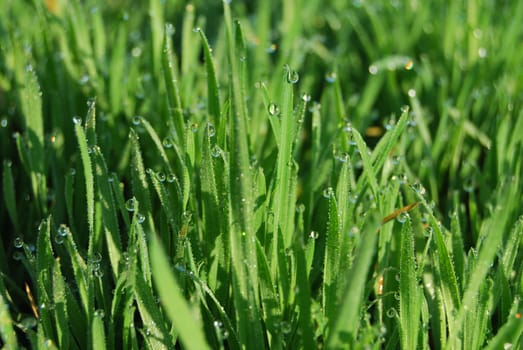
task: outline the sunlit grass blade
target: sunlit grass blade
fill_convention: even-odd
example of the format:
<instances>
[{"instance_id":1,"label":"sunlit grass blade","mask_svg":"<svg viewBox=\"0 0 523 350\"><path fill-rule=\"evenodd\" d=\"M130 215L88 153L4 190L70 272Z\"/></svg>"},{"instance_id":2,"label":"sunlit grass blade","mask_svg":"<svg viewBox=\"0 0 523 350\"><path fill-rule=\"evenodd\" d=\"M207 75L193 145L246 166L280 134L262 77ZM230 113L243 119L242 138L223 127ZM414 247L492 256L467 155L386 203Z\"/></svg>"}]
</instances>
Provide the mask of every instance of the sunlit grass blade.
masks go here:
<instances>
[{"instance_id":1,"label":"sunlit grass blade","mask_svg":"<svg viewBox=\"0 0 523 350\"><path fill-rule=\"evenodd\" d=\"M3 174L2 178L3 198L7 211L15 229L18 231L20 227L18 220L18 216L17 209L15 193L15 188L12 170L12 162L8 160L4 160L3 165Z\"/></svg>"},{"instance_id":2,"label":"sunlit grass blade","mask_svg":"<svg viewBox=\"0 0 523 350\"><path fill-rule=\"evenodd\" d=\"M329 187L328 200L328 215L327 232L323 276L323 304L324 316L327 321L328 328L332 321L331 316L335 314L336 308L338 305L339 280L340 246L341 240L338 207L333 190Z\"/></svg>"},{"instance_id":3,"label":"sunlit grass blade","mask_svg":"<svg viewBox=\"0 0 523 350\"><path fill-rule=\"evenodd\" d=\"M208 349L201 322L195 317L183 295L176 281L167 258L162 248L159 240L154 235L150 242L150 249L151 263L155 278L154 283L159 294L161 303L164 307L168 317L172 321L172 325L179 335L184 346L188 349Z\"/></svg>"},{"instance_id":4,"label":"sunlit grass blade","mask_svg":"<svg viewBox=\"0 0 523 350\"><path fill-rule=\"evenodd\" d=\"M340 291L339 296L341 303L337 310L328 334L326 341L326 347L331 348L342 348L347 345L347 341L351 343L356 342L357 332L360 324L359 319L361 303L362 303L365 290L365 281L370 268L375 250L375 244L377 240L377 232L379 225L378 219L375 215L371 214L373 216L367 217L366 222L362 229L362 238L355 254L355 259L350 271L348 278L339 284Z\"/></svg>"}]
</instances>

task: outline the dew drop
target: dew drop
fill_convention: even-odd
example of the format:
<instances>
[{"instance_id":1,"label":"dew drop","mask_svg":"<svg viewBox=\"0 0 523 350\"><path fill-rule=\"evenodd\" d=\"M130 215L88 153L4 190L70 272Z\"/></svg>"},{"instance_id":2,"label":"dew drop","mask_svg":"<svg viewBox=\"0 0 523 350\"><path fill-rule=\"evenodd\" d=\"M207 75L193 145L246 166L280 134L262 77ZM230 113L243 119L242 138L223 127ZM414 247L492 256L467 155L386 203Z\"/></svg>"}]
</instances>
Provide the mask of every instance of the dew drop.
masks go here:
<instances>
[{"instance_id":1,"label":"dew drop","mask_svg":"<svg viewBox=\"0 0 523 350\"><path fill-rule=\"evenodd\" d=\"M166 34L169 35L173 35L175 32L175 28L173 24L171 23L167 23L165 27L166 29Z\"/></svg>"},{"instance_id":2,"label":"dew drop","mask_svg":"<svg viewBox=\"0 0 523 350\"><path fill-rule=\"evenodd\" d=\"M73 176L76 174L76 169L74 168L70 168L69 173L72 177Z\"/></svg>"},{"instance_id":3,"label":"dew drop","mask_svg":"<svg viewBox=\"0 0 523 350\"><path fill-rule=\"evenodd\" d=\"M409 106L407 105L403 105L400 109L401 113L408 113L409 109Z\"/></svg>"},{"instance_id":4,"label":"dew drop","mask_svg":"<svg viewBox=\"0 0 523 350\"><path fill-rule=\"evenodd\" d=\"M372 65L370 66L369 66L368 70L370 74L375 75L379 72L379 70L377 66L376 65Z\"/></svg>"},{"instance_id":5,"label":"dew drop","mask_svg":"<svg viewBox=\"0 0 523 350\"><path fill-rule=\"evenodd\" d=\"M403 174L399 174L397 178L400 185L403 184L407 183L408 179L407 175L402 173Z\"/></svg>"},{"instance_id":6,"label":"dew drop","mask_svg":"<svg viewBox=\"0 0 523 350\"><path fill-rule=\"evenodd\" d=\"M145 215L141 214L142 213L138 213L136 214L137 222L140 224L144 222L145 220Z\"/></svg>"},{"instance_id":7,"label":"dew drop","mask_svg":"<svg viewBox=\"0 0 523 350\"><path fill-rule=\"evenodd\" d=\"M58 227L57 234L62 237L63 237L67 236L68 231L69 231L68 227L64 224L62 224Z\"/></svg>"},{"instance_id":8,"label":"dew drop","mask_svg":"<svg viewBox=\"0 0 523 350\"><path fill-rule=\"evenodd\" d=\"M488 52L486 48L482 47L481 46L478 50L478 55L480 58L484 58L487 57Z\"/></svg>"},{"instance_id":9,"label":"dew drop","mask_svg":"<svg viewBox=\"0 0 523 350\"><path fill-rule=\"evenodd\" d=\"M136 209L135 208L136 202L134 198L130 198L132 199L127 200L125 204L127 211L132 212Z\"/></svg>"},{"instance_id":10,"label":"dew drop","mask_svg":"<svg viewBox=\"0 0 523 350\"><path fill-rule=\"evenodd\" d=\"M349 156L347 152L336 152L334 156L337 161L344 163L349 159Z\"/></svg>"},{"instance_id":11,"label":"dew drop","mask_svg":"<svg viewBox=\"0 0 523 350\"><path fill-rule=\"evenodd\" d=\"M13 260L18 261L22 260L24 255L23 254L21 251L15 251L12 256Z\"/></svg>"},{"instance_id":12,"label":"dew drop","mask_svg":"<svg viewBox=\"0 0 523 350\"><path fill-rule=\"evenodd\" d=\"M94 316L98 318L103 319L105 315L105 313L103 309L98 309L94 312Z\"/></svg>"},{"instance_id":13,"label":"dew drop","mask_svg":"<svg viewBox=\"0 0 523 350\"><path fill-rule=\"evenodd\" d=\"M172 173L171 173L169 175L168 173L166 180L168 181L166 182L172 183L176 180L176 176Z\"/></svg>"},{"instance_id":14,"label":"dew drop","mask_svg":"<svg viewBox=\"0 0 523 350\"><path fill-rule=\"evenodd\" d=\"M163 139L162 144L164 148L171 148L172 146L171 138L172 137L168 136Z\"/></svg>"},{"instance_id":15,"label":"dew drop","mask_svg":"<svg viewBox=\"0 0 523 350\"><path fill-rule=\"evenodd\" d=\"M77 125L81 125L82 121L82 119L78 116L74 116L73 119L72 118L74 124Z\"/></svg>"},{"instance_id":16,"label":"dew drop","mask_svg":"<svg viewBox=\"0 0 523 350\"><path fill-rule=\"evenodd\" d=\"M316 231L311 231L309 235L309 238L315 240L319 238L319 233Z\"/></svg>"},{"instance_id":17,"label":"dew drop","mask_svg":"<svg viewBox=\"0 0 523 350\"><path fill-rule=\"evenodd\" d=\"M426 189L425 188L421 183L417 182L412 186L414 190L417 194L418 194L422 196L426 193Z\"/></svg>"},{"instance_id":18,"label":"dew drop","mask_svg":"<svg viewBox=\"0 0 523 350\"><path fill-rule=\"evenodd\" d=\"M138 116L134 116L132 120L133 125L137 126L141 124L141 118L143 117L136 115Z\"/></svg>"},{"instance_id":19,"label":"dew drop","mask_svg":"<svg viewBox=\"0 0 523 350\"><path fill-rule=\"evenodd\" d=\"M84 85L88 83L90 79L88 75L86 74L84 74L79 80L79 84Z\"/></svg>"},{"instance_id":20,"label":"dew drop","mask_svg":"<svg viewBox=\"0 0 523 350\"><path fill-rule=\"evenodd\" d=\"M214 145L212 149L211 150L211 156L215 158L217 158L221 156L222 152L221 148L217 145Z\"/></svg>"},{"instance_id":21,"label":"dew drop","mask_svg":"<svg viewBox=\"0 0 523 350\"><path fill-rule=\"evenodd\" d=\"M409 59L405 64L404 66L405 70L412 70L414 65L413 61Z\"/></svg>"},{"instance_id":22,"label":"dew drop","mask_svg":"<svg viewBox=\"0 0 523 350\"><path fill-rule=\"evenodd\" d=\"M296 71L292 70L291 69L288 73L287 78L287 82L292 84L296 84L299 80L299 75Z\"/></svg>"},{"instance_id":23,"label":"dew drop","mask_svg":"<svg viewBox=\"0 0 523 350\"><path fill-rule=\"evenodd\" d=\"M158 181L163 182L165 181L166 177L164 173L162 172L160 172L156 174L156 177Z\"/></svg>"},{"instance_id":24,"label":"dew drop","mask_svg":"<svg viewBox=\"0 0 523 350\"><path fill-rule=\"evenodd\" d=\"M406 222L408 220L409 216L410 215L406 212L401 212L396 218L397 221L402 224Z\"/></svg>"},{"instance_id":25,"label":"dew drop","mask_svg":"<svg viewBox=\"0 0 523 350\"><path fill-rule=\"evenodd\" d=\"M8 122L7 118L2 118L0 121L0 125L2 128L6 128L8 124Z\"/></svg>"},{"instance_id":26,"label":"dew drop","mask_svg":"<svg viewBox=\"0 0 523 350\"><path fill-rule=\"evenodd\" d=\"M389 308L391 309L388 309L386 313L387 317L392 318L393 318L397 315L397 311L393 308Z\"/></svg>"},{"instance_id":27,"label":"dew drop","mask_svg":"<svg viewBox=\"0 0 523 350\"><path fill-rule=\"evenodd\" d=\"M278 105L276 103L272 102L271 102L268 107L268 111L269 115L274 116L278 116L280 113L280 109Z\"/></svg>"},{"instance_id":28,"label":"dew drop","mask_svg":"<svg viewBox=\"0 0 523 350\"><path fill-rule=\"evenodd\" d=\"M333 188L331 187L327 187L329 188L324 189L323 193L323 197L327 199L329 199L334 193Z\"/></svg>"},{"instance_id":29,"label":"dew drop","mask_svg":"<svg viewBox=\"0 0 523 350\"><path fill-rule=\"evenodd\" d=\"M198 127L199 127L198 123L194 122L196 123L192 123L190 127L191 131L194 133L196 133L198 131Z\"/></svg>"},{"instance_id":30,"label":"dew drop","mask_svg":"<svg viewBox=\"0 0 523 350\"><path fill-rule=\"evenodd\" d=\"M207 122L207 132L209 137L214 137L216 133L216 130L213 124L209 122L208 124Z\"/></svg>"},{"instance_id":31,"label":"dew drop","mask_svg":"<svg viewBox=\"0 0 523 350\"><path fill-rule=\"evenodd\" d=\"M416 90L414 89L409 89L408 92L408 96L412 98L416 97Z\"/></svg>"},{"instance_id":32,"label":"dew drop","mask_svg":"<svg viewBox=\"0 0 523 350\"><path fill-rule=\"evenodd\" d=\"M267 47L266 52L270 54L272 54L276 52L277 50L277 45L273 43L272 45L271 43L271 45Z\"/></svg>"},{"instance_id":33,"label":"dew drop","mask_svg":"<svg viewBox=\"0 0 523 350\"><path fill-rule=\"evenodd\" d=\"M330 72L325 75L325 79L327 83L331 84L335 82L336 82L337 78L337 73L335 72Z\"/></svg>"},{"instance_id":34,"label":"dew drop","mask_svg":"<svg viewBox=\"0 0 523 350\"><path fill-rule=\"evenodd\" d=\"M202 30L201 29L200 27L195 27L194 29L193 27L193 32L198 33Z\"/></svg>"},{"instance_id":35,"label":"dew drop","mask_svg":"<svg viewBox=\"0 0 523 350\"><path fill-rule=\"evenodd\" d=\"M303 93L301 96L302 101L306 102L310 102L311 98L311 95L306 93Z\"/></svg>"},{"instance_id":36,"label":"dew drop","mask_svg":"<svg viewBox=\"0 0 523 350\"><path fill-rule=\"evenodd\" d=\"M24 243L23 239L19 236L15 238L13 242L14 247L18 249L23 247Z\"/></svg>"},{"instance_id":37,"label":"dew drop","mask_svg":"<svg viewBox=\"0 0 523 350\"><path fill-rule=\"evenodd\" d=\"M463 183L463 190L468 193L472 193L474 190L476 185L473 177L468 177Z\"/></svg>"},{"instance_id":38,"label":"dew drop","mask_svg":"<svg viewBox=\"0 0 523 350\"><path fill-rule=\"evenodd\" d=\"M63 243L65 239L65 237L58 233L57 233L54 238L55 243L59 245L63 244Z\"/></svg>"}]
</instances>

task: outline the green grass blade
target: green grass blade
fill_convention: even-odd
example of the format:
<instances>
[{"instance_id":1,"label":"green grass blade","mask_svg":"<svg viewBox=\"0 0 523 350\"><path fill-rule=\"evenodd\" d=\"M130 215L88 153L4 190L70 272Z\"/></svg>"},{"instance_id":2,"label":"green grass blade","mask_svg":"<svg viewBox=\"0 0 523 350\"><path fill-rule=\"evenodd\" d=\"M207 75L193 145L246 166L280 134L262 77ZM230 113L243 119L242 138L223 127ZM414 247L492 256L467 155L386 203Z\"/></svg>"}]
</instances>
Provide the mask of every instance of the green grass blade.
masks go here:
<instances>
[{"instance_id":1,"label":"green grass blade","mask_svg":"<svg viewBox=\"0 0 523 350\"><path fill-rule=\"evenodd\" d=\"M335 313L338 303L338 282L340 258L340 246L341 240L338 207L332 188L328 188L328 201L329 203L326 244L323 274L323 301L324 317L327 321L327 328L333 320L331 318Z\"/></svg>"},{"instance_id":2,"label":"green grass blade","mask_svg":"<svg viewBox=\"0 0 523 350\"><path fill-rule=\"evenodd\" d=\"M403 349L416 349L418 345L418 337L420 330L421 297L419 285L417 279L417 273L414 243L414 234L409 215L405 213L399 215L397 220L405 220L402 226L401 239L400 276L400 312L401 344Z\"/></svg>"},{"instance_id":3,"label":"green grass blade","mask_svg":"<svg viewBox=\"0 0 523 350\"><path fill-rule=\"evenodd\" d=\"M362 230L362 239L355 255L355 259L349 274L349 278L345 281L345 286L340 286L340 304L326 340L326 348L344 348L347 344L347 336L350 336L349 341L354 342L356 339L356 333L359 327L360 322L359 317L361 304L363 300L365 281L370 268L375 250L375 244L377 241L377 232L379 225L378 218L374 215L367 218L367 220Z\"/></svg>"},{"instance_id":4,"label":"green grass blade","mask_svg":"<svg viewBox=\"0 0 523 350\"><path fill-rule=\"evenodd\" d=\"M209 348L206 341L203 331L203 327L200 321L196 319L189 305L183 296L178 284L175 279L166 255L163 251L160 241L153 235L150 244L150 253L152 269L155 277L154 282L159 294L163 306L171 322L173 327L179 335L182 342L185 348L199 350Z\"/></svg>"},{"instance_id":5,"label":"green grass blade","mask_svg":"<svg viewBox=\"0 0 523 350\"><path fill-rule=\"evenodd\" d=\"M20 226L18 221L18 217L15 193L15 187L12 170L12 163L8 160L4 160L3 165L3 174L2 178L3 194L3 199L9 215L15 229L15 230L20 231Z\"/></svg>"},{"instance_id":6,"label":"green grass blade","mask_svg":"<svg viewBox=\"0 0 523 350\"><path fill-rule=\"evenodd\" d=\"M89 148L85 132L81 124L81 119L74 119L74 127L78 144L79 146L81 159L84 173L86 192L87 219L89 236L92 237L94 233L94 213L95 209L94 196L94 178L93 174Z\"/></svg>"},{"instance_id":7,"label":"green grass blade","mask_svg":"<svg viewBox=\"0 0 523 350\"><path fill-rule=\"evenodd\" d=\"M2 340L3 344L6 349L10 348L14 349L18 348L18 343L14 329L12 316L10 314L8 300L6 293L6 290L3 279L3 276L0 276L0 339Z\"/></svg>"},{"instance_id":8,"label":"green grass blade","mask_svg":"<svg viewBox=\"0 0 523 350\"><path fill-rule=\"evenodd\" d=\"M213 58L211 50L207 38L205 34L202 30L199 30L200 35L202 42L204 55L205 59L205 63L207 74L207 95L208 103L207 101L209 115L215 126L219 126L219 118L221 114L220 91L218 87L218 81L217 77Z\"/></svg>"}]
</instances>

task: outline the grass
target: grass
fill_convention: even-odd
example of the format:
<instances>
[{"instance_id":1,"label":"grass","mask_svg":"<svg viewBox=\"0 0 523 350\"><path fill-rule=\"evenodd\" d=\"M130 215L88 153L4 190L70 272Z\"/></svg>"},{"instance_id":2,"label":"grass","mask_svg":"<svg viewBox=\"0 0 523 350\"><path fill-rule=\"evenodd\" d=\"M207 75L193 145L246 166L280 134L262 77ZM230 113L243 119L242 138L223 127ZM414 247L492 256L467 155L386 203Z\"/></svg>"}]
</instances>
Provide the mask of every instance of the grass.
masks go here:
<instances>
[{"instance_id":1,"label":"grass","mask_svg":"<svg viewBox=\"0 0 523 350\"><path fill-rule=\"evenodd\" d=\"M233 2L125 1L6 1L0 4L0 148L2 187L0 258L0 343L4 348L231 349L287 348L458 349L522 349L521 295L523 291L522 253L523 95L522 2L465 2L337 1Z\"/></svg>"}]
</instances>

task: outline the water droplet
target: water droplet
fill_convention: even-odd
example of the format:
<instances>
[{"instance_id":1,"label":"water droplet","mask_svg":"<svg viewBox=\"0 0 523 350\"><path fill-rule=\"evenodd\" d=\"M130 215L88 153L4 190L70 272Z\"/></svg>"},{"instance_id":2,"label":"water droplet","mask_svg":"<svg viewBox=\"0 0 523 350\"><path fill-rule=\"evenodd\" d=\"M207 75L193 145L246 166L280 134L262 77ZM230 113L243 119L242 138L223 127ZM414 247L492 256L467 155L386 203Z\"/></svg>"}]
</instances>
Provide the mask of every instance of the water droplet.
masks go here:
<instances>
[{"instance_id":1,"label":"water droplet","mask_svg":"<svg viewBox=\"0 0 523 350\"><path fill-rule=\"evenodd\" d=\"M141 118L143 117L136 115L138 116L134 116L132 120L133 125L137 126L140 125L141 121Z\"/></svg>"},{"instance_id":2,"label":"water droplet","mask_svg":"<svg viewBox=\"0 0 523 350\"><path fill-rule=\"evenodd\" d=\"M310 102L311 98L311 95L306 93L303 93L301 96L302 101L306 102Z\"/></svg>"},{"instance_id":3,"label":"water droplet","mask_svg":"<svg viewBox=\"0 0 523 350\"><path fill-rule=\"evenodd\" d=\"M136 218L137 218L137 222L140 224L144 222L146 218L145 215L141 214L142 213L137 213Z\"/></svg>"},{"instance_id":4,"label":"water droplet","mask_svg":"<svg viewBox=\"0 0 523 350\"><path fill-rule=\"evenodd\" d=\"M222 152L221 148L217 145L214 145L212 149L211 150L211 156L215 158L217 158L221 156Z\"/></svg>"},{"instance_id":5,"label":"water droplet","mask_svg":"<svg viewBox=\"0 0 523 350\"><path fill-rule=\"evenodd\" d=\"M158 172L156 175L157 180L161 182L164 182L166 178L165 174L162 172Z\"/></svg>"},{"instance_id":6,"label":"water droplet","mask_svg":"<svg viewBox=\"0 0 523 350\"><path fill-rule=\"evenodd\" d=\"M397 178L400 185L403 184L407 183L408 179L407 175L402 173L403 174L399 174Z\"/></svg>"},{"instance_id":7,"label":"water droplet","mask_svg":"<svg viewBox=\"0 0 523 350\"><path fill-rule=\"evenodd\" d=\"M412 185L412 187L416 193L417 193L422 196L426 193L426 189L425 188L421 183L417 182L416 183Z\"/></svg>"},{"instance_id":8,"label":"water droplet","mask_svg":"<svg viewBox=\"0 0 523 350\"><path fill-rule=\"evenodd\" d=\"M69 230L67 226L65 224L61 224L58 228L57 230L57 234L62 237L63 237L67 236Z\"/></svg>"},{"instance_id":9,"label":"water droplet","mask_svg":"<svg viewBox=\"0 0 523 350\"><path fill-rule=\"evenodd\" d=\"M90 79L88 75L86 74L84 74L79 80L79 84L84 85L88 83Z\"/></svg>"},{"instance_id":10,"label":"water droplet","mask_svg":"<svg viewBox=\"0 0 523 350\"><path fill-rule=\"evenodd\" d=\"M65 237L59 234L56 234L54 238L55 243L59 245L63 244L63 243L65 239Z\"/></svg>"},{"instance_id":11,"label":"water droplet","mask_svg":"<svg viewBox=\"0 0 523 350\"><path fill-rule=\"evenodd\" d=\"M476 186L475 180L474 177L468 177L463 183L463 189L465 192L472 193L474 190Z\"/></svg>"},{"instance_id":12,"label":"water droplet","mask_svg":"<svg viewBox=\"0 0 523 350\"><path fill-rule=\"evenodd\" d=\"M353 204L357 203L358 199L358 195L356 194L349 193L348 199L351 204Z\"/></svg>"},{"instance_id":13,"label":"water droplet","mask_svg":"<svg viewBox=\"0 0 523 350\"><path fill-rule=\"evenodd\" d=\"M331 187L327 187L329 188L324 189L323 193L323 197L327 199L329 199L334 193L333 188Z\"/></svg>"},{"instance_id":14,"label":"water droplet","mask_svg":"<svg viewBox=\"0 0 523 350\"><path fill-rule=\"evenodd\" d=\"M295 71L291 69L289 65L286 64L283 66L284 76L285 77L287 82L293 84L297 83L299 79L299 74Z\"/></svg>"},{"instance_id":15,"label":"water droplet","mask_svg":"<svg viewBox=\"0 0 523 350\"><path fill-rule=\"evenodd\" d=\"M409 218L409 214L406 212L401 212L396 218L397 221L402 224L406 222Z\"/></svg>"},{"instance_id":16,"label":"water droplet","mask_svg":"<svg viewBox=\"0 0 523 350\"><path fill-rule=\"evenodd\" d=\"M15 238L13 242L14 247L18 249L23 247L24 243L23 239L19 236Z\"/></svg>"},{"instance_id":17,"label":"water droplet","mask_svg":"<svg viewBox=\"0 0 523 350\"><path fill-rule=\"evenodd\" d=\"M172 137L168 136L163 139L162 144L164 148L171 148L172 146L171 138Z\"/></svg>"},{"instance_id":18,"label":"water droplet","mask_svg":"<svg viewBox=\"0 0 523 350\"><path fill-rule=\"evenodd\" d=\"M289 322L283 321L280 324L280 326L282 334L289 334L291 332L292 328L291 324Z\"/></svg>"},{"instance_id":19,"label":"water droplet","mask_svg":"<svg viewBox=\"0 0 523 350\"><path fill-rule=\"evenodd\" d=\"M346 152L336 152L334 156L336 160L341 162L344 163L349 159L349 154Z\"/></svg>"},{"instance_id":20,"label":"water droplet","mask_svg":"<svg viewBox=\"0 0 523 350\"><path fill-rule=\"evenodd\" d=\"M191 221L192 217L192 212L190 211L184 211L182 215L184 220L184 221L189 222Z\"/></svg>"},{"instance_id":21,"label":"water droplet","mask_svg":"<svg viewBox=\"0 0 523 350\"><path fill-rule=\"evenodd\" d=\"M370 74L375 75L379 72L379 70L377 66L376 65L372 65L370 66L369 66L368 70Z\"/></svg>"},{"instance_id":22,"label":"water droplet","mask_svg":"<svg viewBox=\"0 0 523 350\"><path fill-rule=\"evenodd\" d=\"M198 33L202 30L201 29L200 27L195 27L194 29L193 27L193 32Z\"/></svg>"},{"instance_id":23,"label":"water droplet","mask_svg":"<svg viewBox=\"0 0 523 350\"><path fill-rule=\"evenodd\" d=\"M96 268L98 269L93 270L93 275L97 278L102 278L104 274L103 270L100 268Z\"/></svg>"},{"instance_id":24,"label":"water droplet","mask_svg":"<svg viewBox=\"0 0 523 350\"><path fill-rule=\"evenodd\" d=\"M488 52L486 48L482 47L481 46L478 50L478 56L481 58L485 58L487 56Z\"/></svg>"},{"instance_id":25,"label":"water droplet","mask_svg":"<svg viewBox=\"0 0 523 350\"><path fill-rule=\"evenodd\" d=\"M195 122L196 123L192 123L190 127L191 131L194 133L196 133L198 130L199 124Z\"/></svg>"},{"instance_id":26,"label":"water droplet","mask_svg":"<svg viewBox=\"0 0 523 350\"><path fill-rule=\"evenodd\" d=\"M400 164L401 158L401 156L393 156L392 159L392 163L393 165L397 165Z\"/></svg>"},{"instance_id":27,"label":"water droplet","mask_svg":"<svg viewBox=\"0 0 523 350\"><path fill-rule=\"evenodd\" d=\"M268 111L269 115L274 116L278 116L280 113L280 109L278 105L276 103L272 102L271 102L268 107Z\"/></svg>"},{"instance_id":28,"label":"water droplet","mask_svg":"<svg viewBox=\"0 0 523 350\"><path fill-rule=\"evenodd\" d=\"M300 204L296 206L296 212L299 214L304 212L306 208L304 204L302 203L300 203Z\"/></svg>"},{"instance_id":29,"label":"water droplet","mask_svg":"<svg viewBox=\"0 0 523 350\"><path fill-rule=\"evenodd\" d=\"M409 106L407 105L402 105L400 109L401 113L408 113L409 109Z\"/></svg>"},{"instance_id":30,"label":"water droplet","mask_svg":"<svg viewBox=\"0 0 523 350\"><path fill-rule=\"evenodd\" d=\"M309 238L315 240L319 238L319 233L316 231L311 231L309 235Z\"/></svg>"},{"instance_id":31,"label":"water droplet","mask_svg":"<svg viewBox=\"0 0 523 350\"><path fill-rule=\"evenodd\" d=\"M408 92L408 96L412 98L416 97L416 90L414 89L409 89Z\"/></svg>"},{"instance_id":32,"label":"water droplet","mask_svg":"<svg viewBox=\"0 0 523 350\"><path fill-rule=\"evenodd\" d=\"M273 43L274 44L269 45L266 50L267 53L272 54L276 52L277 50L277 45Z\"/></svg>"},{"instance_id":33,"label":"water droplet","mask_svg":"<svg viewBox=\"0 0 523 350\"><path fill-rule=\"evenodd\" d=\"M173 24L171 23L167 23L165 27L166 29L166 34L169 35L173 35L175 32L175 28Z\"/></svg>"},{"instance_id":34,"label":"water droplet","mask_svg":"<svg viewBox=\"0 0 523 350\"><path fill-rule=\"evenodd\" d=\"M405 64L404 66L405 70L411 70L413 69L413 65L414 65L413 61L409 59Z\"/></svg>"},{"instance_id":35,"label":"water droplet","mask_svg":"<svg viewBox=\"0 0 523 350\"><path fill-rule=\"evenodd\" d=\"M172 173L171 173L169 175L168 173L166 180L168 181L166 182L172 183L176 180L176 176Z\"/></svg>"},{"instance_id":36,"label":"water droplet","mask_svg":"<svg viewBox=\"0 0 523 350\"><path fill-rule=\"evenodd\" d=\"M94 316L98 318L103 319L105 315L105 313L103 309L98 309L94 312Z\"/></svg>"},{"instance_id":37,"label":"water droplet","mask_svg":"<svg viewBox=\"0 0 523 350\"><path fill-rule=\"evenodd\" d=\"M337 73L335 72L330 72L326 74L325 77L326 82L331 84L335 82L336 82L337 78Z\"/></svg>"},{"instance_id":38,"label":"water droplet","mask_svg":"<svg viewBox=\"0 0 523 350\"><path fill-rule=\"evenodd\" d=\"M130 198L132 199L127 200L125 204L127 211L132 212L136 209L135 208L136 202L134 198Z\"/></svg>"},{"instance_id":39,"label":"water droplet","mask_svg":"<svg viewBox=\"0 0 523 350\"><path fill-rule=\"evenodd\" d=\"M77 125L81 125L82 121L82 119L78 116L74 116L73 119L72 118L74 124Z\"/></svg>"},{"instance_id":40,"label":"water droplet","mask_svg":"<svg viewBox=\"0 0 523 350\"><path fill-rule=\"evenodd\" d=\"M213 124L209 122L208 124L207 122L207 132L209 137L214 137L216 133L216 130Z\"/></svg>"},{"instance_id":41,"label":"water droplet","mask_svg":"<svg viewBox=\"0 0 523 350\"><path fill-rule=\"evenodd\" d=\"M74 168L70 168L69 173L72 177L73 176L76 174L76 169Z\"/></svg>"},{"instance_id":42,"label":"water droplet","mask_svg":"<svg viewBox=\"0 0 523 350\"><path fill-rule=\"evenodd\" d=\"M8 124L8 122L7 118L2 118L0 121L0 125L2 128L6 128Z\"/></svg>"}]
</instances>

